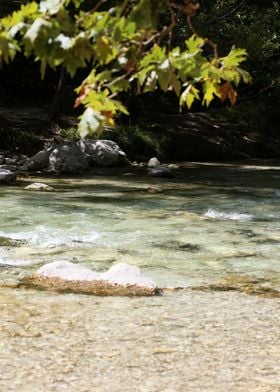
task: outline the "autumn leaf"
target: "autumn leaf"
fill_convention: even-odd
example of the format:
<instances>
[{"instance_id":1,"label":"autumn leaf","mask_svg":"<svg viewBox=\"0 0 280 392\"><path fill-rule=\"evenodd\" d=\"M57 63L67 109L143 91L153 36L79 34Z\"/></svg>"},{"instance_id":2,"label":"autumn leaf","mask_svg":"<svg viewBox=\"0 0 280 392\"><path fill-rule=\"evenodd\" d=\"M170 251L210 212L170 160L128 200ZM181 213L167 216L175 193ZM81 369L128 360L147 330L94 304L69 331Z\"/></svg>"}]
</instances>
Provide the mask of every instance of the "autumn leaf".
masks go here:
<instances>
[{"instance_id":1,"label":"autumn leaf","mask_svg":"<svg viewBox=\"0 0 280 392\"><path fill-rule=\"evenodd\" d=\"M230 99L229 100L232 106L233 105L236 103L237 99L237 93L233 87L231 83L227 82L220 86L220 98L222 102L225 102L226 99Z\"/></svg>"}]
</instances>

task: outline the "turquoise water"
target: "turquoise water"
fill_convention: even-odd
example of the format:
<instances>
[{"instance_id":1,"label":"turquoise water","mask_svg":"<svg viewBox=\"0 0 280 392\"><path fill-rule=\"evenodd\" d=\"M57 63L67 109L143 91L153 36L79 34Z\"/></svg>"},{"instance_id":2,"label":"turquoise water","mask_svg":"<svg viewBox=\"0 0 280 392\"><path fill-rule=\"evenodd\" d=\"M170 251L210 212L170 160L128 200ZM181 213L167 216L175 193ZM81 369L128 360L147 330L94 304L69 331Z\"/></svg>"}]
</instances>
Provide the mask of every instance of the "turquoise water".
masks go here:
<instances>
[{"instance_id":1,"label":"turquoise water","mask_svg":"<svg viewBox=\"0 0 280 392\"><path fill-rule=\"evenodd\" d=\"M91 172L80 178L24 179L17 187L0 187L0 236L24 240L25 244L18 247L0 247L0 278L2 283L15 282L47 262L58 260L68 260L103 272L116 262L124 262L139 266L145 274L151 276L160 287L189 287L221 282L226 278L237 275L247 275L262 278L266 286L280 288L280 211L279 166L263 164L233 164L186 164L176 171L174 179L158 179L147 176L144 170L123 169L118 173L104 170L100 173ZM56 193L29 192L22 189L28 184L37 181L48 183L57 189ZM154 185L161 187L164 193L149 194L146 189Z\"/></svg>"}]
</instances>

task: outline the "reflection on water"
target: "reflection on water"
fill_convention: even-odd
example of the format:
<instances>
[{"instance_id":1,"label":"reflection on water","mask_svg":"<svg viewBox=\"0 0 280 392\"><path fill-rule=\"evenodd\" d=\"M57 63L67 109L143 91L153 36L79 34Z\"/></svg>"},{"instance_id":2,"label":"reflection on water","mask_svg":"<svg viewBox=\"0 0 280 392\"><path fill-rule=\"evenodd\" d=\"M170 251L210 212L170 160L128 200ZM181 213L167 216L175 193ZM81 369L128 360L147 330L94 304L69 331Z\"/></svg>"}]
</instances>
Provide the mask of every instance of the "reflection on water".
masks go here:
<instances>
[{"instance_id":1,"label":"reflection on water","mask_svg":"<svg viewBox=\"0 0 280 392\"><path fill-rule=\"evenodd\" d=\"M143 173L121 173L117 176L89 174L83 178L48 179L43 181L50 183L59 190L55 193L24 192L23 187L0 188L1 216L0 236L26 241L21 247L0 247L0 278L2 282L14 281L45 263L57 260L69 260L102 271L119 261L137 265L161 287L184 287L205 285L219 282L233 275L252 275L266 280L266 284L272 287L279 287L280 265L279 261L280 239L280 199L278 167L225 165L196 165L186 164L172 180L150 178ZM152 195L146 191L150 185L159 185L165 192Z\"/></svg>"}]
</instances>

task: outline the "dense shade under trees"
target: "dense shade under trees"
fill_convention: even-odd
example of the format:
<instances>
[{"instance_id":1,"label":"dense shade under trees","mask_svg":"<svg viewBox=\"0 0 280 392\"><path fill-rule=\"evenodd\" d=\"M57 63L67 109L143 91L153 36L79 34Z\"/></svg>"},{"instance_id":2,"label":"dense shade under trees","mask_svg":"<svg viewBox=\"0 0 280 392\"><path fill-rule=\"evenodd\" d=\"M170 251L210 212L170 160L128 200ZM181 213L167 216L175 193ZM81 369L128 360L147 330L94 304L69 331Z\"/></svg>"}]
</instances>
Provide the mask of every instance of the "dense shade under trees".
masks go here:
<instances>
[{"instance_id":1,"label":"dense shade under trees","mask_svg":"<svg viewBox=\"0 0 280 392\"><path fill-rule=\"evenodd\" d=\"M247 86L243 84L238 90L238 101L234 108L227 111L218 109L235 122L244 122L268 133L273 127L276 131L279 127L279 118L278 109L280 101L279 87L280 73L280 53L279 36L280 26L279 3L275 1L237 0L224 1L220 0L201 0L199 10L191 20L193 29L202 37L210 37L213 42L218 44L218 57L225 57L234 45L245 48L249 55L245 67L253 77L253 81ZM56 66L55 70L47 69L45 80L41 80L39 64L34 62L33 54L26 60L22 54L18 53L14 61L8 65L4 63L0 75L0 105L9 102L22 101L49 102L55 94L55 90L61 73L61 65ZM117 98L125 104L129 103L129 109L133 115L133 106L137 107L136 114L141 107L157 110L162 103L165 109L176 112L178 104L169 84L166 93L152 92L143 92L158 87L158 80L152 80L151 75L154 69L147 74L142 86L137 86L137 77L133 82L129 81L129 88L126 92L120 91ZM177 24L172 33L172 48L179 46L183 51L185 41L193 34L183 11L176 8L176 20ZM86 62L86 68L77 71L73 80L67 75L67 94L63 101L64 108L72 108L75 98L71 91L79 85L87 88L85 81L93 66L92 60ZM28 1L12 1L8 2L0 0L0 16L6 16ZM156 29L160 31L166 26L170 26L170 12L166 11L160 16ZM213 47L207 43L203 48L202 56L210 63L214 55ZM107 64L99 64L98 71L102 72L106 69L111 69L115 63L114 59ZM138 98L135 105L130 106L132 95L141 92L141 106ZM199 96L203 101L203 82L193 84L199 91ZM85 12L97 2L85 1L82 6ZM195 99L191 110L202 110L199 101ZM161 45L168 46L169 34L162 38ZM232 94L231 99L235 100L235 93L230 89L225 88L223 93ZM110 110L102 117L106 121L112 121ZM150 52L156 42L151 42L146 52ZM81 104L87 104L90 108L90 102L85 102L82 94ZM78 11L71 7L71 18ZM193 99L192 94L186 94L184 98ZM213 107L219 108L218 100L216 99ZM106 2L110 8L116 1ZM122 71L118 70L113 76L118 77ZM19 43L22 39L19 33L16 37ZM186 90L185 86L181 88L180 94ZM105 12L107 8L105 4L101 10ZM56 14L50 18L56 18ZM183 3L178 0L177 4ZM190 81L189 77L185 83ZM222 84L226 85L223 79Z\"/></svg>"},{"instance_id":2,"label":"dense shade under trees","mask_svg":"<svg viewBox=\"0 0 280 392\"><path fill-rule=\"evenodd\" d=\"M82 105L86 108L80 118L79 129L82 138L90 133L99 133L105 124L113 125L115 115L119 113L129 114L121 101L121 95L132 90L137 94L150 92L159 88L165 92L172 91L178 96L180 108L186 106L190 108L195 100L201 100L207 107L216 96L222 101L228 100L234 105L237 96L236 87L242 81L246 83L250 82L250 75L239 66L246 58L246 51L232 46L226 54L219 56L216 43L209 39L198 34L193 24L199 5L193 0L179 2L171 0L143 0L136 2L132 0L87 2L82 0L48 0L37 3L33 1L21 5L20 9L0 20L0 63L10 63L19 52L40 63L41 75L44 79L47 67L54 69L62 66L73 78L80 68L85 68L89 71L82 83L76 90L78 96L75 102L75 107ZM179 22L183 17L189 30L188 38L181 41L179 46L174 44L174 37Z\"/></svg>"}]
</instances>

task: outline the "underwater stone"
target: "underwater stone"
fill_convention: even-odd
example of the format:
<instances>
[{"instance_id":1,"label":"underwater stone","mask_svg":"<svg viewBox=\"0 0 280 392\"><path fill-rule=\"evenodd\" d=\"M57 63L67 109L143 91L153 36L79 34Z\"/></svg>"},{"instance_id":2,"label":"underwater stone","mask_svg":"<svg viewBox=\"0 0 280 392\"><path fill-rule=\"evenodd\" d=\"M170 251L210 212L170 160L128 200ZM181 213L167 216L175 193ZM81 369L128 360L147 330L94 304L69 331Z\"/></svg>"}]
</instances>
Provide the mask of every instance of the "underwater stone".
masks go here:
<instances>
[{"instance_id":1,"label":"underwater stone","mask_svg":"<svg viewBox=\"0 0 280 392\"><path fill-rule=\"evenodd\" d=\"M148 188L147 187L147 192L153 194L163 193L164 191L163 189L157 186L152 186Z\"/></svg>"},{"instance_id":2,"label":"underwater stone","mask_svg":"<svg viewBox=\"0 0 280 392\"><path fill-rule=\"evenodd\" d=\"M7 247L17 247L22 245L26 242L24 240L12 239L8 237L2 236L0 236L0 246Z\"/></svg>"},{"instance_id":3,"label":"underwater stone","mask_svg":"<svg viewBox=\"0 0 280 392\"><path fill-rule=\"evenodd\" d=\"M157 166L157 167L151 169L148 174L151 176L156 177L173 177L174 175L174 173L169 168L161 166Z\"/></svg>"},{"instance_id":4,"label":"underwater stone","mask_svg":"<svg viewBox=\"0 0 280 392\"><path fill-rule=\"evenodd\" d=\"M158 290L155 283L149 278L142 275L141 270L137 267L122 263L114 265L106 273L100 273L67 261L59 261L47 264L33 274L22 279L22 283L25 284L58 291L71 291L79 293L85 293L102 296L110 295L111 296L149 296L157 294Z\"/></svg>"}]
</instances>

